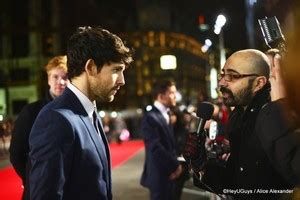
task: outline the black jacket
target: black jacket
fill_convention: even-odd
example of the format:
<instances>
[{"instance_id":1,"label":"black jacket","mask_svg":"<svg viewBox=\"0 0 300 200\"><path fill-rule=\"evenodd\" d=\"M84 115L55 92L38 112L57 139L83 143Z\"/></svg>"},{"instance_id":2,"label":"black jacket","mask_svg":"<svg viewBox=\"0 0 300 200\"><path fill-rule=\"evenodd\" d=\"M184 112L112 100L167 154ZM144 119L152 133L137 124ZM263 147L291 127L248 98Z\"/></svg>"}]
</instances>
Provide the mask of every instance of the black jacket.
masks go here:
<instances>
[{"instance_id":1,"label":"black jacket","mask_svg":"<svg viewBox=\"0 0 300 200\"><path fill-rule=\"evenodd\" d=\"M292 188L292 184L288 183L276 169L268 156L265 148L269 146L268 141L261 138L261 134L255 127L259 122L257 119L262 108L264 106L269 102L269 91L267 87L264 87L254 98L252 102L244 112L243 108L236 107L234 111L231 113L227 130L230 142L231 154L225 166L216 166L214 161L207 164L204 175L202 179L203 183L195 180L195 185L220 194L224 194L232 196L236 199L275 199L280 196L279 191L290 189Z\"/></svg>"},{"instance_id":2,"label":"black jacket","mask_svg":"<svg viewBox=\"0 0 300 200\"><path fill-rule=\"evenodd\" d=\"M287 107L283 105L285 103L283 99L276 101L272 102L263 108L258 119L259 121L257 124L256 129L261 132L260 141L267 141L263 147L268 156L269 159L275 167L285 179L293 185L300 185L300 136L299 121L299 117L294 114L293 111L287 109Z\"/></svg>"},{"instance_id":3,"label":"black jacket","mask_svg":"<svg viewBox=\"0 0 300 200\"><path fill-rule=\"evenodd\" d=\"M17 173L22 179L23 185L24 185L23 200L29 199L29 190L27 176L28 178L30 167L30 163L28 158L29 150L29 136L31 129L38 114L43 107L53 99L48 92L45 98L29 104L24 107L20 113L14 124L14 128L12 132L12 135L10 149L10 160L14 168Z\"/></svg>"}]
</instances>

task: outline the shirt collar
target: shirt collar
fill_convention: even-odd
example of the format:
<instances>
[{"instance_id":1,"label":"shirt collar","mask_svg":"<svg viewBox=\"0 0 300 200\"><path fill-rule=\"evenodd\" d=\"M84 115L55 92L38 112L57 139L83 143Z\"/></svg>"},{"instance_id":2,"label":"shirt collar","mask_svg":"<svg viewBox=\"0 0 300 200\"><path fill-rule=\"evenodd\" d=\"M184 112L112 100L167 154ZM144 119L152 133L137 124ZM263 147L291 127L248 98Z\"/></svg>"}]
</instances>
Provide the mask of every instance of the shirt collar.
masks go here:
<instances>
[{"instance_id":1,"label":"shirt collar","mask_svg":"<svg viewBox=\"0 0 300 200\"><path fill-rule=\"evenodd\" d=\"M165 106L161 103L159 101L155 101L154 104L154 105L161 113L165 119L168 125L170 120L168 112L170 110L169 108Z\"/></svg>"},{"instance_id":2,"label":"shirt collar","mask_svg":"<svg viewBox=\"0 0 300 200\"><path fill-rule=\"evenodd\" d=\"M83 106L85 110L88 114L89 118L93 119L93 112L96 111L97 111L96 103L95 101L91 102L88 97L81 92L78 88L71 83L70 82L67 86L77 97Z\"/></svg>"},{"instance_id":3,"label":"shirt collar","mask_svg":"<svg viewBox=\"0 0 300 200\"><path fill-rule=\"evenodd\" d=\"M155 100L154 105L161 113L168 113L169 110L171 110L158 101L156 101Z\"/></svg>"}]
</instances>

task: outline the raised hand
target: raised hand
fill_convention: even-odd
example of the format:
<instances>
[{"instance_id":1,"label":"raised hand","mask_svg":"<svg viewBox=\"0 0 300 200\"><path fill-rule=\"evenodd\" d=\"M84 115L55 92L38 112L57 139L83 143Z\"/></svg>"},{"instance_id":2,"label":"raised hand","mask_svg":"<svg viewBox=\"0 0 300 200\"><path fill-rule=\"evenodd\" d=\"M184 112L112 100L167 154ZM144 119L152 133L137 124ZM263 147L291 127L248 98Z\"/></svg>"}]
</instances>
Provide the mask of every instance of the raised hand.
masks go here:
<instances>
[{"instance_id":1,"label":"raised hand","mask_svg":"<svg viewBox=\"0 0 300 200\"><path fill-rule=\"evenodd\" d=\"M271 98L271 101L275 101L282 98L286 97L286 90L284 84L283 76L280 64L281 58L282 57L278 54L276 54L273 59L273 64L271 67L271 71L269 80L271 85L271 90L270 94Z\"/></svg>"}]
</instances>

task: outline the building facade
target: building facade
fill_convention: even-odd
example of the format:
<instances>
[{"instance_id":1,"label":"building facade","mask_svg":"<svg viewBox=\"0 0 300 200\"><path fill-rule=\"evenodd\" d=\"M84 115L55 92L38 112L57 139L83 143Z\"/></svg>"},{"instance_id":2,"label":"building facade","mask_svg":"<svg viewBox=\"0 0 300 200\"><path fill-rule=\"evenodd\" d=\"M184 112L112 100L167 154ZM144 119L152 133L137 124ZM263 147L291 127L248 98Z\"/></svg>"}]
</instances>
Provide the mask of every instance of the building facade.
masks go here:
<instances>
[{"instance_id":1,"label":"building facade","mask_svg":"<svg viewBox=\"0 0 300 200\"><path fill-rule=\"evenodd\" d=\"M150 3L146 1L123 3L113 0L109 2L89 0L84 2L77 0L72 1L66 0L1 0L0 67L0 114L4 116L16 116L24 105L41 97L47 87L46 76L42 68L52 56L65 54L67 39L76 27L84 25L100 25L118 34L127 41L128 45L135 49L134 63L126 72L126 84L119 94L113 104L107 105L107 109L118 110L130 108L142 108L151 102L151 89L154 81L161 78L172 77L176 82L185 102L189 102L196 98L198 90L207 87L208 56L201 51L202 44L192 36L180 31L174 19L171 1L154 1ZM167 54L175 55L177 59L177 68L173 70L162 70L160 66L160 56ZM157 18L153 18L154 11Z\"/></svg>"}]
</instances>

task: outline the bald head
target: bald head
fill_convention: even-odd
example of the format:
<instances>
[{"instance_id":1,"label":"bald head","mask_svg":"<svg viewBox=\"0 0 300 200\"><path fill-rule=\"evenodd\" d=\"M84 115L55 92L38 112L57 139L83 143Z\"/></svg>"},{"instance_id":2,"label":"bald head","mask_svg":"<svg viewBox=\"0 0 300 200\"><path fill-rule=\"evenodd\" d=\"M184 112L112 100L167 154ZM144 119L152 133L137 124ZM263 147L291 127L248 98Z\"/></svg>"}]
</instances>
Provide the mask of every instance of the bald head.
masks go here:
<instances>
[{"instance_id":1,"label":"bald head","mask_svg":"<svg viewBox=\"0 0 300 200\"><path fill-rule=\"evenodd\" d=\"M246 108L260 91L268 91L263 89L268 89L269 66L268 57L262 52L257 50L251 49L247 49L245 50L237 51L228 58L222 70L223 72L219 77L219 86L222 93L225 105L230 106L243 106L245 110Z\"/></svg>"},{"instance_id":2,"label":"bald head","mask_svg":"<svg viewBox=\"0 0 300 200\"><path fill-rule=\"evenodd\" d=\"M225 65L236 65L239 69L241 73L253 74L257 74L269 78L269 61L267 56L262 52L258 50L252 49L248 49L244 50L241 50L236 52L229 57Z\"/></svg>"}]
</instances>

